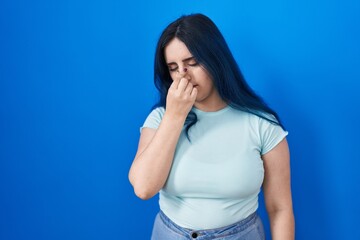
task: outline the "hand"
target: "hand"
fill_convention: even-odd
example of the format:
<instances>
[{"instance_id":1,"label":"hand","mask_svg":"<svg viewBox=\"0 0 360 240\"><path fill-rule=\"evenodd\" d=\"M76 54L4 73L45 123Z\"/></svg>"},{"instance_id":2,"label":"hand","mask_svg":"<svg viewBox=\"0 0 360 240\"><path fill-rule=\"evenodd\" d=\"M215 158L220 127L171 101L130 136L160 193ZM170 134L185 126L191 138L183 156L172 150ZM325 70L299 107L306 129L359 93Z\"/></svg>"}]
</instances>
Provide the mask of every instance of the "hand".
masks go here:
<instances>
[{"instance_id":1,"label":"hand","mask_svg":"<svg viewBox=\"0 0 360 240\"><path fill-rule=\"evenodd\" d=\"M189 80L184 78L174 80L169 89L166 102L167 105L166 110L168 113L178 117L183 117L185 119L195 102L197 94L197 89L193 87Z\"/></svg>"}]
</instances>

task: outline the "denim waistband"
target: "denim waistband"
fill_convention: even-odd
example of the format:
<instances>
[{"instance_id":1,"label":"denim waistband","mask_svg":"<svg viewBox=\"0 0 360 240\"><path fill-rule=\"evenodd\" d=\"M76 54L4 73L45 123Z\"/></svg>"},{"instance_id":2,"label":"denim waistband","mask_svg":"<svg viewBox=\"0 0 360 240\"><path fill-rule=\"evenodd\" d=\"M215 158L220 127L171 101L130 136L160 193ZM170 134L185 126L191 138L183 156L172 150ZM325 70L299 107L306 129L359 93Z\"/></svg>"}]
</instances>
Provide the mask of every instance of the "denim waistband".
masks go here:
<instances>
[{"instance_id":1,"label":"denim waistband","mask_svg":"<svg viewBox=\"0 0 360 240\"><path fill-rule=\"evenodd\" d=\"M194 234L199 237L204 235L208 236L210 235L214 237L218 237L225 234L225 235L234 234L238 233L243 231L255 223L258 216L256 212L253 213L246 218L233 224L223 227L211 229L204 229L200 230L184 228L180 226L175 223L170 219L160 210L159 214L161 219L165 225L174 231L184 235L193 236L194 236Z\"/></svg>"}]
</instances>

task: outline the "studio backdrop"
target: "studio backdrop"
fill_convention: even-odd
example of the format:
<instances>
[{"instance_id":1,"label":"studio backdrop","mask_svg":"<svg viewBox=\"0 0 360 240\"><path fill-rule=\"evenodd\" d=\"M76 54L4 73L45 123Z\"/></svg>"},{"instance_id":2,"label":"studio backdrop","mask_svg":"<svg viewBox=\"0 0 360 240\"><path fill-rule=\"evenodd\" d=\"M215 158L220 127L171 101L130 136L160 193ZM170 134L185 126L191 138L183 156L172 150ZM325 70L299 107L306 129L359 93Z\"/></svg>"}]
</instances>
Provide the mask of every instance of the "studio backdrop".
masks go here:
<instances>
[{"instance_id":1,"label":"studio backdrop","mask_svg":"<svg viewBox=\"0 0 360 240\"><path fill-rule=\"evenodd\" d=\"M360 239L359 155L360 63L360 2L355 0L275 1L202 0L134 1L98 0L52 1L36 0L32 1L4 0L0 2L0 240L60 240L85 239L90 240L149 239L154 218L158 210L158 196L144 202L135 196L128 180L128 171L136 151L139 137L139 129L157 98L157 93L153 83L153 62L156 42L162 30L169 23L183 14L202 13L208 16L216 23L226 39L247 81L280 116L289 134L288 138L291 154L293 200L296 219L296 239ZM268 221L261 197L259 213L263 217L269 237Z\"/></svg>"}]
</instances>

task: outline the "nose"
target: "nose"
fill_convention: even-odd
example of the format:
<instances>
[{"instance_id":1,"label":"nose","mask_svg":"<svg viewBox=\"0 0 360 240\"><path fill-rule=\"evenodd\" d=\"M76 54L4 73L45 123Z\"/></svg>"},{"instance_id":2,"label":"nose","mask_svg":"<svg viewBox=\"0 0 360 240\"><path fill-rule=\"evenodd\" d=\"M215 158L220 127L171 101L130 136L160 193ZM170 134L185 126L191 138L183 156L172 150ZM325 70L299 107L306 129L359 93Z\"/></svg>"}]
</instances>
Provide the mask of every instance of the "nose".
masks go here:
<instances>
[{"instance_id":1,"label":"nose","mask_svg":"<svg viewBox=\"0 0 360 240\"><path fill-rule=\"evenodd\" d=\"M180 71L180 66L178 69L178 73L179 73L181 77L186 77L184 76L188 73L188 69L185 67L183 67Z\"/></svg>"}]
</instances>

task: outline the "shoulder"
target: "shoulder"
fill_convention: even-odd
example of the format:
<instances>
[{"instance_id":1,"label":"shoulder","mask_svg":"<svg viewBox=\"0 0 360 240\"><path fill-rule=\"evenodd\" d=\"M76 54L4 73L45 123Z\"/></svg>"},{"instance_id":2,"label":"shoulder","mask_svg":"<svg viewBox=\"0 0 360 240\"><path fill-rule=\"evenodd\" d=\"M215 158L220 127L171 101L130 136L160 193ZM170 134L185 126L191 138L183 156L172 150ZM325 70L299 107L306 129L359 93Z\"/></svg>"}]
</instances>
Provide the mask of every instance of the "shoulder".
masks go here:
<instances>
[{"instance_id":1,"label":"shoulder","mask_svg":"<svg viewBox=\"0 0 360 240\"><path fill-rule=\"evenodd\" d=\"M253 128L258 129L260 125L264 123L264 121L267 122L269 122L268 121L264 119L253 113L250 113L245 111L232 108L229 116L230 117L235 120L244 124L248 125L248 126Z\"/></svg>"},{"instance_id":2,"label":"shoulder","mask_svg":"<svg viewBox=\"0 0 360 240\"><path fill-rule=\"evenodd\" d=\"M163 107L156 107L149 113L143 125L140 129L140 133L143 128L148 128L157 129L160 124L161 121L165 112L165 108Z\"/></svg>"},{"instance_id":3,"label":"shoulder","mask_svg":"<svg viewBox=\"0 0 360 240\"><path fill-rule=\"evenodd\" d=\"M250 124L260 130L264 130L270 127L280 127L280 128L282 127L278 124L279 122L275 116L271 114L267 113L259 113L259 115L257 115L253 113L247 113ZM262 116L259 116L260 115Z\"/></svg>"},{"instance_id":4,"label":"shoulder","mask_svg":"<svg viewBox=\"0 0 360 240\"><path fill-rule=\"evenodd\" d=\"M237 122L238 122L245 125L254 133L260 136L266 132L275 130L278 131L285 131L278 122L279 122L275 116L271 114L267 113L259 113L259 115L254 114L256 113L251 113L240 110L233 109L232 114L236 115Z\"/></svg>"},{"instance_id":5,"label":"shoulder","mask_svg":"<svg viewBox=\"0 0 360 240\"><path fill-rule=\"evenodd\" d=\"M163 112L165 111L165 107L163 106L157 106L159 107L154 107L153 106L152 111L156 111Z\"/></svg>"},{"instance_id":6,"label":"shoulder","mask_svg":"<svg viewBox=\"0 0 360 240\"><path fill-rule=\"evenodd\" d=\"M156 107L152 109L149 115L149 116L153 115L151 116L156 116L162 118L165 112L165 108L161 106L162 107Z\"/></svg>"}]
</instances>

